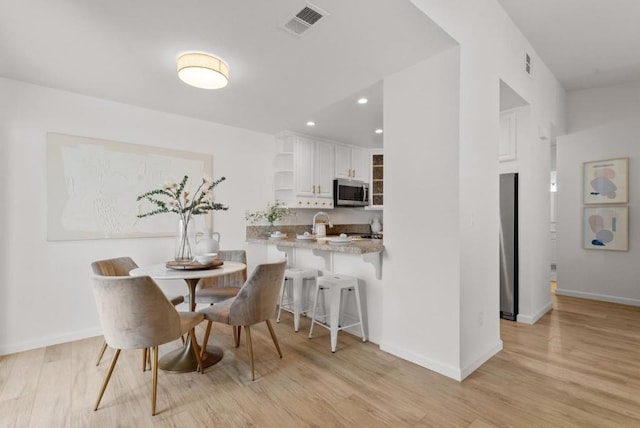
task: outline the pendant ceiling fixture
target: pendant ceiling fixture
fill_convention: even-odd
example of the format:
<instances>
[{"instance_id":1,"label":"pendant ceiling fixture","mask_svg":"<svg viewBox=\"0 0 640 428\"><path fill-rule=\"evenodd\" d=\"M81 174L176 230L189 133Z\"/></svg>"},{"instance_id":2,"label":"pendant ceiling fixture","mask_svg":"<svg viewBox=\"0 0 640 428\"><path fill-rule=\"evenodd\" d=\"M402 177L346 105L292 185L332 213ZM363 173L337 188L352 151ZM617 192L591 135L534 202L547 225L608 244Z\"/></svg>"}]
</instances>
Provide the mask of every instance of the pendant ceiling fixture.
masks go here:
<instances>
[{"instance_id":1,"label":"pendant ceiling fixture","mask_svg":"<svg viewBox=\"0 0 640 428\"><path fill-rule=\"evenodd\" d=\"M218 89L226 86L229 78L229 70L227 64L219 58L211 55L199 53L187 53L178 57L177 62L177 69L179 78L184 82L195 87L205 89Z\"/></svg>"}]
</instances>

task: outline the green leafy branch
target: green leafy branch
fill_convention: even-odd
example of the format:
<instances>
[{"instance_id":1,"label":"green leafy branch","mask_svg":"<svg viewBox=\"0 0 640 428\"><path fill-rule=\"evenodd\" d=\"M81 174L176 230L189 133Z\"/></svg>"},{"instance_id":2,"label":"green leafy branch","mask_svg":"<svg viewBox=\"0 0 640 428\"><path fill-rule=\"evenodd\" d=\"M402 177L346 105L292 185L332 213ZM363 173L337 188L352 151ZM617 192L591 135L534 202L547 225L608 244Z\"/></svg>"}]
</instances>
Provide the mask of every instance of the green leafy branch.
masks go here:
<instances>
[{"instance_id":1,"label":"green leafy branch","mask_svg":"<svg viewBox=\"0 0 640 428\"><path fill-rule=\"evenodd\" d=\"M147 202L155 208L143 213L139 213L137 217L142 218L165 213L175 213L181 216L187 223L193 215L205 214L210 211L223 210L228 210L227 206L213 201L212 190L219 184L227 178L223 177L215 181L210 177L205 175L196 190L192 195L186 188L189 177L185 175L180 183L165 183L162 188L149 191L137 197L138 202Z\"/></svg>"}]
</instances>

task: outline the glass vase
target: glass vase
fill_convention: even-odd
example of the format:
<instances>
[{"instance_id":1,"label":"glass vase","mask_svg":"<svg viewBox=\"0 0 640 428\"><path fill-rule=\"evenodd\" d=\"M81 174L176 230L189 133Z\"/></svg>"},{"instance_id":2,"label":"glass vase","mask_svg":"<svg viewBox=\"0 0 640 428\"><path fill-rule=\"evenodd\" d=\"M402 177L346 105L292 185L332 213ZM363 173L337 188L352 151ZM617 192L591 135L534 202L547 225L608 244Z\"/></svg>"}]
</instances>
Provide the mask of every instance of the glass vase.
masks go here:
<instances>
[{"instance_id":1,"label":"glass vase","mask_svg":"<svg viewBox=\"0 0 640 428\"><path fill-rule=\"evenodd\" d=\"M187 221L181 218L178 223L178 229L176 239L175 255L174 257L175 261L180 262L187 262L193 260L193 257L190 240L191 222L189 218Z\"/></svg>"},{"instance_id":2,"label":"glass vase","mask_svg":"<svg viewBox=\"0 0 640 428\"><path fill-rule=\"evenodd\" d=\"M267 227L266 229L267 237L269 237L277 230L275 225L274 222L270 222Z\"/></svg>"}]
</instances>

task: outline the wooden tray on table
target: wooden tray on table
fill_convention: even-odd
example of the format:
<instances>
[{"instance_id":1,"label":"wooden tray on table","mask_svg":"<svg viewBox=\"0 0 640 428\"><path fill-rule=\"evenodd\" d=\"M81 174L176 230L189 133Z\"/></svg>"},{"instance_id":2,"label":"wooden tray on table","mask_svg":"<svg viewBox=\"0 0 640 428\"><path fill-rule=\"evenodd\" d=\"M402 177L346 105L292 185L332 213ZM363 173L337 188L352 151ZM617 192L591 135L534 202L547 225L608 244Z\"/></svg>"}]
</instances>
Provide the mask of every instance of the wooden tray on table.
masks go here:
<instances>
[{"instance_id":1,"label":"wooden tray on table","mask_svg":"<svg viewBox=\"0 0 640 428\"><path fill-rule=\"evenodd\" d=\"M166 262L166 267L170 269L179 270L202 270L211 269L219 267L223 265L223 261L216 259L209 263L204 265L199 263L196 261L188 261L184 262L174 261L170 261Z\"/></svg>"}]
</instances>

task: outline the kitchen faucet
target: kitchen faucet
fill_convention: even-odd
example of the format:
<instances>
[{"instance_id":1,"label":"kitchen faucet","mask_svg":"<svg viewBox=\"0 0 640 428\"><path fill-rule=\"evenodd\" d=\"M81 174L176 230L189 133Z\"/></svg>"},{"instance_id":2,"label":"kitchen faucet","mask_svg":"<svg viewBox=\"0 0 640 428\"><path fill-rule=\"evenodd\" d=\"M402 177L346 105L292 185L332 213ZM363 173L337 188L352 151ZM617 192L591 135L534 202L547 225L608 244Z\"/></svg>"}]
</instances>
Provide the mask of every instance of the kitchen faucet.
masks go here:
<instances>
[{"instance_id":1,"label":"kitchen faucet","mask_svg":"<svg viewBox=\"0 0 640 428\"><path fill-rule=\"evenodd\" d=\"M314 233L320 236L326 236L326 228L324 228L324 233L318 233L317 223L316 221L318 217L322 215L325 216L328 223L329 227L333 227L333 225L331 222L328 214L324 212L318 212L313 216L312 233Z\"/></svg>"}]
</instances>

